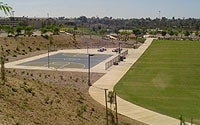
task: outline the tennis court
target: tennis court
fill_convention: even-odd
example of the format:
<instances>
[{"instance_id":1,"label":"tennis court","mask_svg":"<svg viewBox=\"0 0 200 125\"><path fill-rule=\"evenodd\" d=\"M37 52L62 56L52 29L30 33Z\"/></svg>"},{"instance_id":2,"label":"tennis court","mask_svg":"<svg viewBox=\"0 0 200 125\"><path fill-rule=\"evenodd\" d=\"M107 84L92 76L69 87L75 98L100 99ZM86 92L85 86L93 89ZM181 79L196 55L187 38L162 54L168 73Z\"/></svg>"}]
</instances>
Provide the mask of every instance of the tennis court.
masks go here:
<instances>
[{"instance_id":1,"label":"tennis court","mask_svg":"<svg viewBox=\"0 0 200 125\"><path fill-rule=\"evenodd\" d=\"M31 66L48 67L48 66L51 67L58 69L71 68L88 69L88 54L66 53L57 53L57 54L49 56L49 59L48 56L42 58L27 62L19 64L17 65L24 66ZM95 54L91 56L90 57L90 68L91 68L95 66L108 58L112 56L113 55L101 54Z\"/></svg>"}]
</instances>

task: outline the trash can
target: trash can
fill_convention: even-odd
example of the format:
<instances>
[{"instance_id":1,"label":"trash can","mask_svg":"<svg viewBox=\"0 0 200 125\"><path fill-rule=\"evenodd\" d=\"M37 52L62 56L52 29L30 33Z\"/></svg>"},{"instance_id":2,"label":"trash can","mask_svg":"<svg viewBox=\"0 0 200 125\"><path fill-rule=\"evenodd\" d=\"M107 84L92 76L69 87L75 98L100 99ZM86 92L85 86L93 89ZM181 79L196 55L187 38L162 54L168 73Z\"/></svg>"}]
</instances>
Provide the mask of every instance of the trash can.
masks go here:
<instances>
[{"instance_id":1,"label":"trash can","mask_svg":"<svg viewBox=\"0 0 200 125\"><path fill-rule=\"evenodd\" d=\"M122 56L120 56L120 61L123 61L124 59L124 57Z\"/></svg>"}]
</instances>

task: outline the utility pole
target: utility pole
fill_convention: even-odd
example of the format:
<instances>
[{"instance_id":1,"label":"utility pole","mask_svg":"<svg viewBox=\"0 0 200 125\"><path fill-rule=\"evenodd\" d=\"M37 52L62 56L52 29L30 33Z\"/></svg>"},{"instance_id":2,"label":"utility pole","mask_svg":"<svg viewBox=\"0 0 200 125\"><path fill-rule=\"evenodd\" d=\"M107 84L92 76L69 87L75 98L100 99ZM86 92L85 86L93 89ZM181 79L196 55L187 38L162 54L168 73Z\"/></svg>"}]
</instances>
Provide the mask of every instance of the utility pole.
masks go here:
<instances>
[{"instance_id":1,"label":"utility pole","mask_svg":"<svg viewBox=\"0 0 200 125\"><path fill-rule=\"evenodd\" d=\"M159 15L159 20L160 18L161 11L158 11Z\"/></svg>"},{"instance_id":2,"label":"utility pole","mask_svg":"<svg viewBox=\"0 0 200 125\"><path fill-rule=\"evenodd\" d=\"M117 95L115 91L114 95L115 93L115 106L116 118L116 125L118 125L118 116L117 103Z\"/></svg>"},{"instance_id":3,"label":"utility pole","mask_svg":"<svg viewBox=\"0 0 200 125\"><path fill-rule=\"evenodd\" d=\"M49 13L47 13L47 18L49 18Z\"/></svg>"},{"instance_id":4,"label":"utility pole","mask_svg":"<svg viewBox=\"0 0 200 125\"><path fill-rule=\"evenodd\" d=\"M90 77L90 54L88 54L88 85L91 86Z\"/></svg>"},{"instance_id":5,"label":"utility pole","mask_svg":"<svg viewBox=\"0 0 200 125\"><path fill-rule=\"evenodd\" d=\"M161 27L160 28L161 18L161 11L160 10L158 11L159 15L159 31Z\"/></svg>"},{"instance_id":6,"label":"utility pole","mask_svg":"<svg viewBox=\"0 0 200 125\"><path fill-rule=\"evenodd\" d=\"M105 98L106 110L106 122L107 124L105 125L108 125L108 113L107 100L107 90L109 89L104 89L105 93Z\"/></svg>"}]
</instances>

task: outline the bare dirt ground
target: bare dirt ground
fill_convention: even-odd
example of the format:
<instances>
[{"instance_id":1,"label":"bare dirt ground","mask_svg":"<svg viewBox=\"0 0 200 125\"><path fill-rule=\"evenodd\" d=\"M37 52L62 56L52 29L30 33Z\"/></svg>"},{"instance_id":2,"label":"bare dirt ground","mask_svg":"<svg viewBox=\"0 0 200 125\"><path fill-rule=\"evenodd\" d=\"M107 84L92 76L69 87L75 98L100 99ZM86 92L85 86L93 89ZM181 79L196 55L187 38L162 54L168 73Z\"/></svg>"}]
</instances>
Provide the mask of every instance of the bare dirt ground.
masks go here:
<instances>
[{"instance_id":1,"label":"bare dirt ground","mask_svg":"<svg viewBox=\"0 0 200 125\"><path fill-rule=\"evenodd\" d=\"M76 125L106 125L105 114L105 108L101 105L93 100L88 93L87 77L87 73L71 72L48 71L28 70L11 69L7 69L6 73L6 77L7 81L4 85L0 83L0 124L5 125L33 125L37 124L46 125L67 125L71 124ZM36 37L0 38L0 43L4 48L4 53L8 59L8 61L12 61L21 59L47 52L46 49L49 41L42 37L38 36ZM77 37L78 44L74 45L72 38L63 34L58 36L54 36L54 45L60 49L85 48L87 45L83 42L86 37ZM94 36L89 40L89 46L92 47L106 46L107 47L117 47L119 42L110 40L101 42L101 38ZM141 123L130 119L120 115L119 120L120 124L133 125L144 125ZM91 80L92 84L94 82L104 75L99 73L92 73ZM109 124L112 118L109 117Z\"/></svg>"},{"instance_id":2,"label":"bare dirt ground","mask_svg":"<svg viewBox=\"0 0 200 125\"><path fill-rule=\"evenodd\" d=\"M9 62L37 55L47 53L48 51L49 40L41 36L37 36L25 37L22 36L18 37L0 37L0 44L4 49L4 53L6 56ZM61 35L57 35L53 36L53 39L52 50L72 49L89 48L98 48L102 47L111 48L115 48L119 46L119 41L117 40L105 40L98 36L76 36L76 43L71 36L64 34L59 34ZM120 45L123 47L129 47L133 48L135 44L137 49L141 44L133 40L132 40L129 41ZM2 51L0 51L0 54L2 54Z\"/></svg>"}]
</instances>

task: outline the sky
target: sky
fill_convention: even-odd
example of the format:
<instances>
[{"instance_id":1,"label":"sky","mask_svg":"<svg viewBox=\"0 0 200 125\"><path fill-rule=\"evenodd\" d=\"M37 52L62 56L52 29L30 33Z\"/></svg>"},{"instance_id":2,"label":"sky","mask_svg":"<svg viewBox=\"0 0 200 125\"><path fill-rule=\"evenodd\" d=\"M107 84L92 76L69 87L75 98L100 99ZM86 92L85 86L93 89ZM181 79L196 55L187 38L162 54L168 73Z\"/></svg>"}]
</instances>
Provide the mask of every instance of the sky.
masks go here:
<instances>
[{"instance_id":1,"label":"sky","mask_svg":"<svg viewBox=\"0 0 200 125\"><path fill-rule=\"evenodd\" d=\"M155 18L159 17L159 10L160 12L160 17L164 17L171 18L173 17L178 18L200 18L200 0L0 0L1 1L13 7L14 12L14 16L19 17L23 16L27 17L49 17L64 17L70 18L83 16L90 17L98 17L102 18L102 17L125 18L125 19L132 18ZM1 18L6 16L0 11Z\"/></svg>"}]
</instances>

